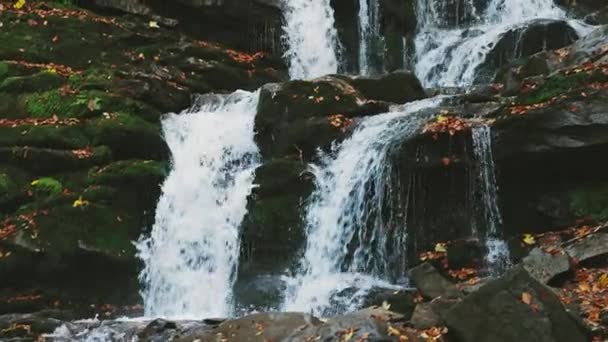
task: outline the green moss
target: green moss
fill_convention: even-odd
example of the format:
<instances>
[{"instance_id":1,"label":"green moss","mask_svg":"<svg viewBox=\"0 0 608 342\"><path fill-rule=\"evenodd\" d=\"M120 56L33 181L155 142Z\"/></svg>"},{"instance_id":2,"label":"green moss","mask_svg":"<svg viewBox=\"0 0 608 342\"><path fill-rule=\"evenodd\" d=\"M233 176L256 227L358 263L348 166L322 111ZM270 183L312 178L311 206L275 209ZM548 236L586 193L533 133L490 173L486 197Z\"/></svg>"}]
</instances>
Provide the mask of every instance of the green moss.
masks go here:
<instances>
[{"instance_id":1,"label":"green moss","mask_svg":"<svg viewBox=\"0 0 608 342\"><path fill-rule=\"evenodd\" d=\"M8 193L9 191L13 186L14 185L12 181L9 176L5 173L0 173L0 194L4 193Z\"/></svg>"},{"instance_id":2,"label":"green moss","mask_svg":"<svg viewBox=\"0 0 608 342\"><path fill-rule=\"evenodd\" d=\"M63 78L55 73L47 71L43 71L33 75L9 77L3 80L0 84L0 91L16 93L43 91L55 88L61 86L63 83Z\"/></svg>"},{"instance_id":3,"label":"green moss","mask_svg":"<svg viewBox=\"0 0 608 342\"><path fill-rule=\"evenodd\" d=\"M89 111L87 107L89 99L86 95L80 95L76 96L68 95L62 95L59 89L45 92L32 94L25 99L26 110L32 117L41 118L49 118L55 115L61 118L81 117Z\"/></svg>"},{"instance_id":4,"label":"green moss","mask_svg":"<svg viewBox=\"0 0 608 342\"><path fill-rule=\"evenodd\" d=\"M0 81L1 81L9 75L9 71L10 69L8 64L6 63L0 63Z\"/></svg>"},{"instance_id":5,"label":"green moss","mask_svg":"<svg viewBox=\"0 0 608 342\"><path fill-rule=\"evenodd\" d=\"M585 84L593 81L593 77L585 72L582 72L570 75L555 74L547 78L544 83L524 97L522 102L529 104L539 103L547 101L553 98Z\"/></svg>"},{"instance_id":6,"label":"green moss","mask_svg":"<svg viewBox=\"0 0 608 342\"><path fill-rule=\"evenodd\" d=\"M589 186L577 189L571 193L571 206L576 215L582 217L590 217L598 221L603 221L608 220L608 184L603 184L601 185L597 185Z\"/></svg>"},{"instance_id":7,"label":"green moss","mask_svg":"<svg viewBox=\"0 0 608 342\"><path fill-rule=\"evenodd\" d=\"M91 141L86 135L81 126L43 126L23 125L16 127L0 127L0 146L26 146L50 148L65 149L75 149L87 147L92 145Z\"/></svg>"},{"instance_id":8,"label":"green moss","mask_svg":"<svg viewBox=\"0 0 608 342\"><path fill-rule=\"evenodd\" d=\"M62 183L55 179L50 177L44 177L39 179L32 181L31 185L34 191L34 195L37 197L48 197L60 195L63 191L63 187Z\"/></svg>"},{"instance_id":9,"label":"green moss","mask_svg":"<svg viewBox=\"0 0 608 342\"><path fill-rule=\"evenodd\" d=\"M104 185L141 186L147 187L150 186L156 186L168 175L168 164L164 162L160 162L151 160L130 160L126 161L119 161L100 168L93 168L89 174L92 183Z\"/></svg>"}]
</instances>

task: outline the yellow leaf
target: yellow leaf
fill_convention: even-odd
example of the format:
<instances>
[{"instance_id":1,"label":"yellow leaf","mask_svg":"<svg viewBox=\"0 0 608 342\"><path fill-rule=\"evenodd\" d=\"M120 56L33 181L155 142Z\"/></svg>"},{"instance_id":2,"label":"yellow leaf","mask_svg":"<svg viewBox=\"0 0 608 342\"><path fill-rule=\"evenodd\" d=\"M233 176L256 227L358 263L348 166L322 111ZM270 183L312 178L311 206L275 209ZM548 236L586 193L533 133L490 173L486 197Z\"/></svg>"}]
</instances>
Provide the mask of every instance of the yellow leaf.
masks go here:
<instances>
[{"instance_id":1,"label":"yellow leaf","mask_svg":"<svg viewBox=\"0 0 608 342\"><path fill-rule=\"evenodd\" d=\"M21 9L26 3L26 1L24 0L19 0L14 4L14 8L17 9Z\"/></svg>"},{"instance_id":2,"label":"yellow leaf","mask_svg":"<svg viewBox=\"0 0 608 342\"><path fill-rule=\"evenodd\" d=\"M528 305L530 305L532 300L532 296L531 294L527 292L523 292L521 298L522 302Z\"/></svg>"},{"instance_id":3,"label":"yellow leaf","mask_svg":"<svg viewBox=\"0 0 608 342\"><path fill-rule=\"evenodd\" d=\"M439 115L436 117L436 121L439 123L443 123L447 121L449 119L445 116L443 115Z\"/></svg>"},{"instance_id":4,"label":"yellow leaf","mask_svg":"<svg viewBox=\"0 0 608 342\"><path fill-rule=\"evenodd\" d=\"M529 234L525 234L523 240L524 243L528 245L533 245L537 242L536 241L533 235Z\"/></svg>"},{"instance_id":5,"label":"yellow leaf","mask_svg":"<svg viewBox=\"0 0 608 342\"><path fill-rule=\"evenodd\" d=\"M48 67L47 72L53 74L57 74L57 70L54 68L49 68Z\"/></svg>"},{"instance_id":6,"label":"yellow leaf","mask_svg":"<svg viewBox=\"0 0 608 342\"><path fill-rule=\"evenodd\" d=\"M31 182L31 186L37 186L35 185L39 184L39 180L35 180Z\"/></svg>"},{"instance_id":7,"label":"yellow leaf","mask_svg":"<svg viewBox=\"0 0 608 342\"><path fill-rule=\"evenodd\" d=\"M438 253L447 253L447 251L446 247L444 243L437 243L435 247L434 251Z\"/></svg>"},{"instance_id":8,"label":"yellow leaf","mask_svg":"<svg viewBox=\"0 0 608 342\"><path fill-rule=\"evenodd\" d=\"M388 335L391 336L400 336L401 334L399 330L389 325L388 328Z\"/></svg>"},{"instance_id":9,"label":"yellow leaf","mask_svg":"<svg viewBox=\"0 0 608 342\"><path fill-rule=\"evenodd\" d=\"M74 201L73 206L74 208L79 207L83 207L88 205L90 203L86 200L83 200L82 196L81 196L76 200Z\"/></svg>"},{"instance_id":10,"label":"yellow leaf","mask_svg":"<svg viewBox=\"0 0 608 342\"><path fill-rule=\"evenodd\" d=\"M345 342L348 341L350 341L354 335L354 329L350 329L343 335L341 340Z\"/></svg>"},{"instance_id":11,"label":"yellow leaf","mask_svg":"<svg viewBox=\"0 0 608 342\"><path fill-rule=\"evenodd\" d=\"M154 28L156 29L160 28L160 27L156 21L151 21L149 22L149 26L150 28Z\"/></svg>"},{"instance_id":12,"label":"yellow leaf","mask_svg":"<svg viewBox=\"0 0 608 342\"><path fill-rule=\"evenodd\" d=\"M600 286L603 287L608 287L608 273L605 273L600 276L598 281Z\"/></svg>"}]
</instances>

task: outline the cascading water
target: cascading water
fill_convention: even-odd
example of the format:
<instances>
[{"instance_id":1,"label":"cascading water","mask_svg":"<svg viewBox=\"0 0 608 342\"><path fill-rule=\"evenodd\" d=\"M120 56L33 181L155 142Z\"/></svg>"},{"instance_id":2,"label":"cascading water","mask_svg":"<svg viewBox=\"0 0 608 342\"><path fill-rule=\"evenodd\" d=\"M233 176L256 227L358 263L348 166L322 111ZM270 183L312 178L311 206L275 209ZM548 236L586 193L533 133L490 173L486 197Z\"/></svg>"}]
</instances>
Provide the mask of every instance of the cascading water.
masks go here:
<instances>
[{"instance_id":1,"label":"cascading water","mask_svg":"<svg viewBox=\"0 0 608 342\"><path fill-rule=\"evenodd\" d=\"M288 0L285 5L284 15L286 24L284 28L287 46L286 57L289 62L289 73L291 79L308 79L328 74L332 74L338 72L338 59L337 54L338 40L334 22L333 10L328 0Z\"/></svg>"},{"instance_id":2,"label":"cascading water","mask_svg":"<svg viewBox=\"0 0 608 342\"><path fill-rule=\"evenodd\" d=\"M416 60L415 72L426 86L462 86L471 85L477 76L478 67L485 61L488 54L503 35L510 30L523 27L534 19L556 19L563 20L567 19L566 14L563 10L556 6L553 0L491 0L485 9L479 10L475 7L474 2L464 1L465 7L462 14L456 12L456 17L463 20L446 21L445 2L432 0L420 0L417 7L418 33L415 38ZM590 29L571 19L570 23L580 35L587 33Z\"/></svg>"},{"instance_id":3,"label":"cascading water","mask_svg":"<svg viewBox=\"0 0 608 342\"><path fill-rule=\"evenodd\" d=\"M223 316L231 314L231 290L235 275L239 251L239 225L246 212L247 197L251 190L254 172L259 162L258 149L254 141L254 119L259 94L240 91L229 95L210 95L200 96L192 108L181 114L169 114L162 122L165 137L172 154L172 170L162 188L163 192L157 207L155 224L149 237L138 243L139 255L146 264L140 279L144 284L143 293L146 317L198 317Z\"/></svg>"},{"instance_id":4,"label":"cascading water","mask_svg":"<svg viewBox=\"0 0 608 342\"><path fill-rule=\"evenodd\" d=\"M504 240L501 239L500 228L502 224L502 220L497 200L498 196L495 174L495 168L493 159L490 127L486 125L481 125L472 129L473 150L476 163L476 189L478 193L478 201L480 205L477 208L480 213L481 218L480 222L483 226L484 232L477 231L477 235L485 241L488 252L486 258L487 266L491 273L497 273L505 269L509 261L509 251Z\"/></svg>"},{"instance_id":5,"label":"cascading water","mask_svg":"<svg viewBox=\"0 0 608 342\"><path fill-rule=\"evenodd\" d=\"M359 75L370 75L376 72L379 67L373 64L376 62L373 55L377 55L382 53L382 38L380 35L380 22L379 4L378 0L359 0Z\"/></svg>"},{"instance_id":6,"label":"cascading water","mask_svg":"<svg viewBox=\"0 0 608 342\"><path fill-rule=\"evenodd\" d=\"M401 211L394 206L397 196L393 196L391 182L391 154L396 146L419 128L426 116L415 114L420 110L437 106L441 101L440 96L408 104L389 113L378 115L364 119L350 137L338 146L334 153L322 156L321 162L311 168L316 178L316 189L307 210L307 245L302 266L295 277L289 279L284 306L285 310L311 311L324 315L356 308L359 299L373 286L386 286L400 276L392 273L397 268L392 261L404 261L405 218L398 216ZM347 295L341 297L345 290Z\"/></svg>"},{"instance_id":7,"label":"cascading water","mask_svg":"<svg viewBox=\"0 0 608 342\"><path fill-rule=\"evenodd\" d=\"M163 122L165 136L173 157L173 170L165 182L162 196L157 207L156 220L150 237L141 240L138 245L140 256L146 264L140 278L144 284L143 294L146 317L192 317L227 316L233 312L232 291L239 254L239 226L246 212L247 198L251 189L255 170L259 160L258 149L254 141L254 121L259 94L238 91L229 95L208 95L199 97L194 107L179 115L171 114ZM289 47L287 54L290 64L290 76L295 79L304 79L337 72L338 64L336 54L337 39L333 19L333 13L328 0L290 0L285 7L286 30Z\"/></svg>"}]
</instances>

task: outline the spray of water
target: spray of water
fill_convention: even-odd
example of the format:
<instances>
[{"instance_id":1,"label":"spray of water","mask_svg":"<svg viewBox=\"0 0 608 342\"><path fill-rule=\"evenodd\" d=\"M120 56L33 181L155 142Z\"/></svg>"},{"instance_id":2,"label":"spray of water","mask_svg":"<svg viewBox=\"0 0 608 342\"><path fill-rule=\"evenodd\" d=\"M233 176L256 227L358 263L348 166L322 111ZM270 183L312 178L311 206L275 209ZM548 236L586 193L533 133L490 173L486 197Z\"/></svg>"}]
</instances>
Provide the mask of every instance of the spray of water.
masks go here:
<instances>
[{"instance_id":1,"label":"spray of water","mask_svg":"<svg viewBox=\"0 0 608 342\"><path fill-rule=\"evenodd\" d=\"M156 220L150 236L138 242L139 255L146 264L140 277L144 285L143 293L146 315L152 317L194 317L225 316L231 313L231 294L239 253L239 239L238 228L246 210L247 197L251 189L254 172L259 160L258 149L254 141L254 119L259 94L239 91L229 95L207 95L199 97L194 107L182 114L169 114L162 122L165 137L172 154L172 170L164 184L156 212Z\"/></svg>"}]
</instances>

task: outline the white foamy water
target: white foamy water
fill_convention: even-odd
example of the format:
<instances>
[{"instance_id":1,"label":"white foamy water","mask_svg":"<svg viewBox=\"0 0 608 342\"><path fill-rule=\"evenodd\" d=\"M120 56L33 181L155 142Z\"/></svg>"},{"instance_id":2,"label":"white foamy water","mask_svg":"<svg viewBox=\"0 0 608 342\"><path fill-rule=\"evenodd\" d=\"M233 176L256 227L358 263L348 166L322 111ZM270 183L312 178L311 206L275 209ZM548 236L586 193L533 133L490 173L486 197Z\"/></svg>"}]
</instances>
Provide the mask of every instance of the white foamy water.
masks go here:
<instances>
[{"instance_id":1,"label":"white foamy water","mask_svg":"<svg viewBox=\"0 0 608 342\"><path fill-rule=\"evenodd\" d=\"M392 272L395 268L390 259L404 260L406 232L405 219L395 216L399 211L392 206L396 196L392 196L391 178L391 153L394 147L418 129L425 117L413 114L420 110L437 106L442 98L434 98L406 104L389 113L364 118L351 136L339 145L333 153L323 156L320 164L310 167L316 178L316 189L307 210L307 244L302 267L294 278L289 280L283 309L318 313L322 315L355 309L363 295L374 286L386 287L393 276ZM342 299L341 293L349 288L351 293ZM392 250L396 254L390 255L386 253Z\"/></svg>"},{"instance_id":2,"label":"white foamy water","mask_svg":"<svg viewBox=\"0 0 608 342\"><path fill-rule=\"evenodd\" d=\"M289 73L291 79L309 79L320 76L337 73L338 69L338 59L337 52L338 44L337 32L334 25L334 13L329 0L290 0L285 3L284 17L285 21L284 29L287 46L285 56L289 63Z\"/></svg>"},{"instance_id":3,"label":"white foamy water","mask_svg":"<svg viewBox=\"0 0 608 342\"><path fill-rule=\"evenodd\" d=\"M372 54L381 55L383 51L378 51L380 47L380 42L382 38L380 32L380 12L378 0L359 0L359 75L370 75L374 73L375 69L372 65Z\"/></svg>"},{"instance_id":4,"label":"white foamy water","mask_svg":"<svg viewBox=\"0 0 608 342\"><path fill-rule=\"evenodd\" d=\"M232 313L232 290L239 254L239 225L246 212L247 197L251 190L254 173L259 161L259 152L254 140L254 120L259 93L238 91L229 95L206 95L198 98L194 107L184 113L167 115L162 123L164 134L172 155L172 170L162 188L162 195L157 206L155 223L150 236L138 243L139 255L146 265L140 277L144 286L142 293L144 298L145 315L149 317L193 318L227 316Z\"/></svg>"},{"instance_id":5,"label":"white foamy water","mask_svg":"<svg viewBox=\"0 0 608 342\"><path fill-rule=\"evenodd\" d=\"M473 150L476 163L476 190L479 195L479 203L477 210L481 212L481 223L484 227L478 227L477 231L478 237L485 241L488 252L486 256L486 263L491 273L497 274L506 269L509 263L509 252L508 247L502 238L501 230L502 224L502 219L498 203L498 193L492 149L491 130L489 126L485 125L481 125L472 129Z\"/></svg>"},{"instance_id":6,"label":"white foamy water","mask_svg":"<svg viewBox=\"0 0 608 342\"><path fill-rule=\"evenodd\" d=\"M503 35L510 30L525 27L532 19L546 19L567 20L566 13L554 4L553 0L491 0L484 12L479 14L472 2L465 2L464 16L467 20L457 24L445 22L444 3L438 0L420 0L417 7L417 15L419 22L419 31L415 38L416 52L416 63L415 70L417 75L426 86L464 86L472 84L475 80L478 67L485 61L488 54ZM590 28L579 21L569 20L570 24L580 36L590 32Z\"/></svg>"}]
</instances>

